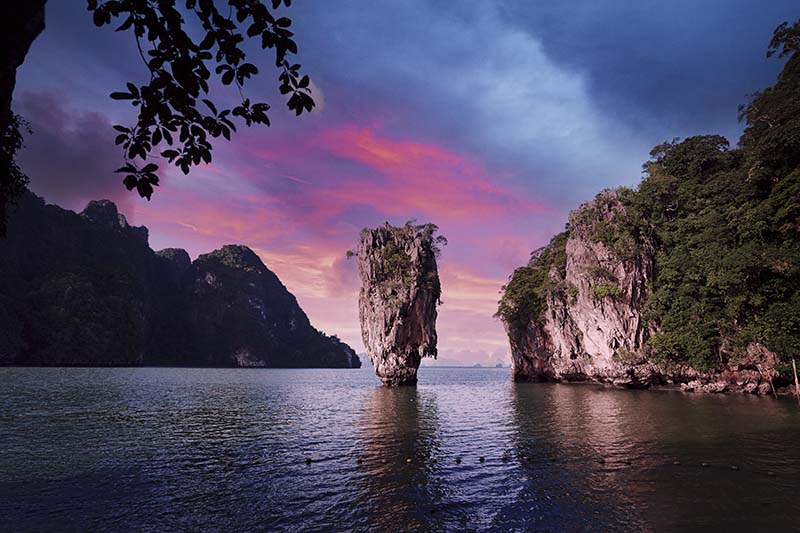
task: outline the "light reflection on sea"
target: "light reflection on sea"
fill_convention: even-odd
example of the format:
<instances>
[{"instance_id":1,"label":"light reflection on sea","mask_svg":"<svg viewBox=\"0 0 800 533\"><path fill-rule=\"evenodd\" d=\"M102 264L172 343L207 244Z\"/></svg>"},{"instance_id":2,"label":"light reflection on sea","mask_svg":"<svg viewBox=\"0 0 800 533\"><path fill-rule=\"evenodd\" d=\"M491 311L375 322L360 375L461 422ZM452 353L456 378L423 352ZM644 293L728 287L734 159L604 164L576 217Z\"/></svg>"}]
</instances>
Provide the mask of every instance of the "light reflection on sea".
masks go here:
<instances>
[{"instance_id":1,"label":"light reflection on sea","mask_svg":"<svg viewBox=\"0 0 800 533\"><path fill-rule=\"evenodd\" d=\"M712 527L720 529L783 529L800 519L796 480L800 471L800 410L795 402L756 397L687 395L675 392L615 391L584 385L511 384L507 369L423 368L418 388L384 389L367 370L173 369L4 369L0 369L0 530L70 529L97 530L227 529L311 530L656 530Z\"/></svg>"}]
</instances>

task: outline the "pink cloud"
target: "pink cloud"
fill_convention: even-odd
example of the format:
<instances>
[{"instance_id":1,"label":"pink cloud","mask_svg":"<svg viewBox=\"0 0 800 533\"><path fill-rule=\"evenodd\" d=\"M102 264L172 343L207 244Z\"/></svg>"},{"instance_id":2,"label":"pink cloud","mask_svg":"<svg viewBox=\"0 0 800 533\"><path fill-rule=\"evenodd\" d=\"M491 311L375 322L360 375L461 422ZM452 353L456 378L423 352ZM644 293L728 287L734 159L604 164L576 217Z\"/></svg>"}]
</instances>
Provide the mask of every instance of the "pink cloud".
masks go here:
<instances>
[{"instance_id":1,"label":"pink cloud","mask_svg":"<svg viewBox=\"0 0 800 533\"><path fill-rule=\"evenodd\" d=\"M440 144L381 136L378 126L346 125L327 125L317 133L300 139L280 139L263 149L250 137L242 146L225 148L212 166L198 168L189 179L169 170L154 201L136 209L140 220L150 227L154 246L185 246L193 256L232 242L250 245L296 296L316 327L339 335L358 350L362 350L357 305L358 283L356 263L344 260L344 252L355 243L360 228L390 220L397 222L416 217L437 223L450 240L440 263L444 302L438 320L442 353L489 354L493 359L507 352L507 341L499 323L493 318L499 291L511 267L524 262L535 243L530 242L536 220L553 211L530 195L506 187L502 171L488 172L481 164Z\"/></svg>"},{"instance_id":2,"label":"pink cloud","mask_svg":"<svg viewBox=\"0 0 800 533\"><path fill-rule=\"evenodd\" d=\"M457 220L476 216L501 217L513 213L541 214L551 211L550 207L520 191L512 190L502 184L504 174L491 175L471 158L438 144L392 138L379 134L377 126L360 126L349 124L327 125L311 136L276 140L266 147L250 138L239 156L249 161L254 157L263 162L261 169L249 162L243 173L249 181L274 189L281 188L286 200L317 222L343 213L348 207L368 205L391 217L423 215L440 220ZM285 187L278 184L293 181L293 186Z\"/></svg>"},{"instance_id":3,"label":"pink cloud","mask_svg":"<svg viewBox=\"0 0 800 533\"><path fill-rule=\"evenodd\" d=\"M509 211L543 212L547 209L543 204L514 194L494 181L474 162L441 146L406 140L396 140L379 136L373 127L345 125L323 131L315 142L324 150L338 157L361 163L373 171L380 179L368 180L346 177L330 192L339 202L347 204L366 202L381 206L388 215L402 215L409 212L422 212L432 216L456 219L477 216L497 216Z\"/></svg>"}]
</instances>

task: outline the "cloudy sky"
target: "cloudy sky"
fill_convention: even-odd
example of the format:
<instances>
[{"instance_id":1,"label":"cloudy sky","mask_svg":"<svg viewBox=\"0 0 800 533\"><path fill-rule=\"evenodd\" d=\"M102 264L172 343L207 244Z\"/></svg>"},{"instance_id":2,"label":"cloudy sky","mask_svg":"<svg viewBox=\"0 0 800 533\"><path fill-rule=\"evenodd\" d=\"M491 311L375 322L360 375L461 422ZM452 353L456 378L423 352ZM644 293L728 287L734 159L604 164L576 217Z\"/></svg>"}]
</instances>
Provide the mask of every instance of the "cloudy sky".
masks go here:
<instances>
[{"instance_id":1,"label":"cloudy sky","mask_svg":"<svg viewBox=\"0 0 800 533\"><path fill-rule=\"evenodd\" d=\"M14 106L34 127L20 162L31 178L31 189L53 203L80 211L89 199L112 198L133 223L149 227L152 248L185 247L193 257L232 242L251 246L294 294L317 328L338 335L362 352L356 305L358 282L355 262L344 259L362 227L411 219L438 224L449 242L440 261L444 300L438 324L441 356L444 360L487 363L508 360L506 340L494 314L499 289L513 269L564 226L568 211L604 188L638 183L649 148L669 138L720 132L735 142L741 130L736 109L751 93L773 82L782 64L764 55L775 25L798 17L794 0L573 1L569 2L408 0L398 1L296 0L286 14L292 18L300 49L298 59L312 77L319 109L298 119L284 110L269 55L252 55L262 71L258 81L246 87L247 96L273 103L271 128L241 129L232 142L215 145L213 164L194 169L188 177L170 169L162 174L162 185L149 203L126 191L113 171L122 162L110 125L132 122L132 109L107 97L127 81L145 82L148 78L130 34L94 28L81 0L50 0L47 7L47 26L20 70ZM236 105L235 89L218 88L214 99Z\"/></svg>"}]
</instances>

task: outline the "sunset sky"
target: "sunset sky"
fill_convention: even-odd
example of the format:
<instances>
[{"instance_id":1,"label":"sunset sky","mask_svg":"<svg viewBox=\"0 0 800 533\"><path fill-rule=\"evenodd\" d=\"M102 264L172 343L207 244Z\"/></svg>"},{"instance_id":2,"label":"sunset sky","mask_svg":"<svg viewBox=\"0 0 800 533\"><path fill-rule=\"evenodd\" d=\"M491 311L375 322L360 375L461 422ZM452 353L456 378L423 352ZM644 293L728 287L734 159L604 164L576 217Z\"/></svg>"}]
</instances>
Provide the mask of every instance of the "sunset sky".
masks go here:
<instances>
[{"instance_id":1,"label":"sunset sky","mask_svg":"<svg viewBox=\"0 0 800 533\"><path fill-rule=\"evenodd\" d=\"M782 62L764 57L773 30L781 21L797 19L796 0L751 1L595 2L467 2L399 0L394 2L297 0L289 11L299 48L298 61L312 78L318 109L297 119L285 109L269 54L256 52L249 59L262 69L256 81L245 86L246 96L272 103L271 128L240 128L232 142L215 144L213 162L185 176L171 168L161 174L162 182L150 203L125 190L114 170L122 164L111 124L133 122L132 107L107 97L127 82L148 80L131 33L94 28L82 0L51 0L47 5L47 29L37 40L20 72L13 107L31 123L34 132L20 158L34 192L59 205L80 211L90 199L111 198L132 223L149 227L152 248L184 247L193 258L228 243L243 243L254 249L297 298L315 326L363 351L358 324L356 263L344 259L362 227L413 220L436 223L449 241L439 263L444 299L438 323L440 356L444 362L508 362L508 342L494 315L499 289L514 269L564 225L568 211L604 188L638 183L651 146L672 138L714 132L738 139L737 107L751 93L774 82ZM235 106L238 93L222 87L211 87L214 99Z\"/></svg>"}]
</instances>

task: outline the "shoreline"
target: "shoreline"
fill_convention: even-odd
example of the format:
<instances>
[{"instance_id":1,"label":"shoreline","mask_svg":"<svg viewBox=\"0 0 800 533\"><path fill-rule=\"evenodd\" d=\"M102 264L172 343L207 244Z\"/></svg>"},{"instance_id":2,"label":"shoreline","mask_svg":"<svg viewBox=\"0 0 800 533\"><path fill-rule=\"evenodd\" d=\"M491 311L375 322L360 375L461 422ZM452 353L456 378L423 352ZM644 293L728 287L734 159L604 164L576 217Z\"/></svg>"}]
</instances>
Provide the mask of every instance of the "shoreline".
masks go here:
<instances>
[{"instance_id":1,"label":"shoreline","mask_svg":"<svg viewBox=\"0 0 800 533\"><path fill-rule=\"evenodd\" d=\"M774 388L769 393L763 394L756 392L749 392L734 384L725 383L726 389L719 388L715 390L687 388L685 383L654 384L649 386L633 386L615 385L610 382L596 381L590 380L511 380L516 384L557 384L573 386L585 386L611 390L630 391L677 392L688 395L710 395L768 397L775 399L783 397L797 397L793 384ZM715 381L704 385L715 385Z\"/></svg>"},{"instance_id":2,"label":"shoreline","mask_svg":"<svg viewBox=\"0 0 800 533\"><path fill-rule=\"evenodd\" d=\"M684 383L653 384L647 387L614 385L614 383L591 380L516 380L512 378L509 382L515 385L562 385L624 391L677 392L688 395L746 396L761 397L767 397L775 399L796 397L793 384L775 388L774 393L762 394L747 391L741 388L733 388L729 387L723 390L687 390ZM0 371L5 369L154 369L211 370L325 370L362 371L371 369L363 367L356 368L350 367L261 367L257 366L247 367L205 366L147 365L137 366L127 365L65 366L43 365L1 365ZM511 368L461 366L428 366L419 368L447 370L451 369L489 371L505 371Z\"/></svg>"}]
</instances>

